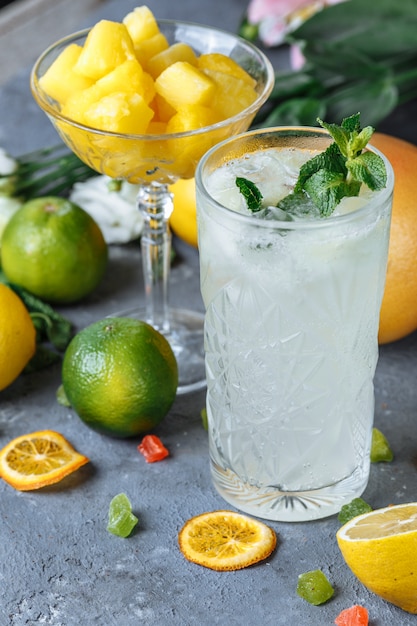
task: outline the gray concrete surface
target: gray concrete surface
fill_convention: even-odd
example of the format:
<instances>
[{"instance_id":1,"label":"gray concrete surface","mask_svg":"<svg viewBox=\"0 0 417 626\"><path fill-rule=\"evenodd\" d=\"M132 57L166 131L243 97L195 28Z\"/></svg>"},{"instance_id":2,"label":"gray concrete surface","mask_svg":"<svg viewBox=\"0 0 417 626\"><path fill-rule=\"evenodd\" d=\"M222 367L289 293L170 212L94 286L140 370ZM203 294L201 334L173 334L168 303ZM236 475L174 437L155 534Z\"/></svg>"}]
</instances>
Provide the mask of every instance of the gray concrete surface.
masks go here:
<instances>
[{"instance_id":1,"label":"gray concrete surface","mask_svg":"<svg viewBox=\"0 0 417 626\"><path fill-rule=\"evenodd\" d=\"M336 545L335 534L340 524L335 517L316 522L292 524L270 523L278 535L278 548L265 563L240 571L220 574L187 562L177 547L177 533L185 521L195 514L226 507L211 485L208 467L207 439L198 414L204 405L204 392L178 398L166 419L156 430L172 453L165 462L147 465L136 449L137 440L120 441L97 434L85 426L74 412L56 403L55 392L60 382L59 366L36 374L22 377L0 395L0 447L19 434L47 428L58 430L92 461L59 485L35 492L19 493L0 480L0 626L136 626L140 624L161 626L248 626L255 624L278 626L331 626L337 613L356 602L369 608L371 626L414 626L417 619L368 592L347 569ZM395 453L394 463L373 465L365 498L374 507L417 500L417 333L403 340L382 348L376 376L376 425L388 436ZM108 271L100 288L83 303L62 310L79 328L118 309L131 307L143 299L139 248L134 244L112 247ZM55 132L31 99L28 82L29 68L24 68L0 89L0 144L17 155L27 150L57 142ZM246 3L237 1L212 0L208 2L154 0L149 3L158 17L185 18L235 30ZM198 283L198 252L177 241L178 259L171 276L171 304L202 309ZM129 497L140 522L132 538L120 539L106 532L109 499L123 490ZM321 607L312 607L296 595L297 574L321 567L335 587L334 599ZM404 133L403 121L409 125L406 137L416 142L417 125L411 109L402 109L388 120L385 128L395 134ZM135 3L120 0L106 3L93 17L121 18Z\"/></svg>"}]
</instances>

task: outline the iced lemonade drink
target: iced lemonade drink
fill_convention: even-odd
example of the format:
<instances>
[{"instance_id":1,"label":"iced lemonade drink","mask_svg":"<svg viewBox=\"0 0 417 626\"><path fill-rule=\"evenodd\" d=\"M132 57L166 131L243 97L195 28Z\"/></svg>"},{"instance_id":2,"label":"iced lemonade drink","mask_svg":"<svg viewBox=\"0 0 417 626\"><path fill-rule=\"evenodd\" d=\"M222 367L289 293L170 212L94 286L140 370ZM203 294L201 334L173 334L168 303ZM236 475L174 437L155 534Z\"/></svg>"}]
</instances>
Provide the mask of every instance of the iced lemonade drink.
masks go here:
<instances>
[{"instance_id":1,"label":"iced lemonade drink","mask_svg":"<svg viewBox=\"0 0 417 626\"><path fill-rule=\"evenodd\" d=\"M222 143L210 151L201 161L196 175L202 296L206 307L205 340L210 459L214 485L227 502L243 511L269 520L300 521L329 516L363 492L369 477L371 435L374 415L373 379L378 357L377 331L386 270L393 183L392 169L386 159L387 183L381 191L371 191L363 184L358 197L344 197L328 218L300 208L290 214L275 205L293 189L302 164L329 145L329 135L320 129L278 129L252 132ZM262 208L253 214L236 183L237 177L252 181L262 195Z\"/></svg>"}]
</instances>

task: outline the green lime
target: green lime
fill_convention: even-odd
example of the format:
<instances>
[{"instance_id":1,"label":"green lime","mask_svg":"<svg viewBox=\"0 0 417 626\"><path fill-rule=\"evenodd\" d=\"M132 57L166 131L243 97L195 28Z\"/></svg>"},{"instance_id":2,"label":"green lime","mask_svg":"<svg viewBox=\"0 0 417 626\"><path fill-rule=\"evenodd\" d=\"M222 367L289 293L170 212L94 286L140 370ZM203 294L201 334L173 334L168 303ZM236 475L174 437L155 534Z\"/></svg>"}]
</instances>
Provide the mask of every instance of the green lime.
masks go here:
<instances>
[{"instance_id":1,"label":"green lime","mask_svg":"<svg viewBox=\"0 0 417 626\"><path fill-rule=\"evenodd\" d=\"M9 221L3 233L1 249L1 261L4 273L10 281L23 287L43 300L58 303L70 303L80 300L94 290L102 278L107 264L108 249L99 226L88 213L75 204L63 198L51 196L33 199L22 205Z\"/></svg>"},{"instance_id":2,"label":"green lime","mask_svg":"<svg viewBox=\"0 0 417 626\"><path fill-rule=\"evenodd\" d=\"M137 319L121 317L103 319L83 329L73 337L64 355L62 373L62 382L65 393L72 407L86 424L99 432L119 437L128 437L151 430L166 416L175 398L178 382L178 371L176 359L166 338L151 326Z\"/></svg>"},{"instance_id":3,"label":"green lime","mask_svg":"<svg viewBox=\"0 0 417 626\"><path fill-rule=\"evenodd\" d=\"M372 433L372 440L370 458L372 463L383 462L391 462L393 459L393 453L388 442L386 438L381 431L376 428L373 428Z\"/></svg>"},{"instance_id":4,"label":"green lime","mask_svg":"<svg viewBox=\"0 0 417 626\"><path fill-rule=\"evenodd\" d=\"M334 590L331 584L325 575L321 570L313 570L299 575L297 587L297 592L299 596L311 604L316 606L324 603L330 599L334 594Z\"/></svg>"},{"instance_id":5,"label":"green lime","mask_svg":"<svg viewBox=\"0 0 417 626\"><path fill-rule=\"evenodd\" d=\"M132 512L131 504L129 499L124 493L120 493L113 498L110 503L107 530L114 535L125 538L129 536L137 524L138 523L138 519Z\"/></svg>"},{"instance_id":6,"label":"green lime","mask_svg":"<svg viewBox=\"0 0 417 626\"><path fill-rule=\"evenodd\" d=\"M361 498L355 498L349 503L343 506L342 507L338 516L338 519L341 524L345 524L352 519L357 516L372 511L372 507Z\"/></svg>"}]
</instances>

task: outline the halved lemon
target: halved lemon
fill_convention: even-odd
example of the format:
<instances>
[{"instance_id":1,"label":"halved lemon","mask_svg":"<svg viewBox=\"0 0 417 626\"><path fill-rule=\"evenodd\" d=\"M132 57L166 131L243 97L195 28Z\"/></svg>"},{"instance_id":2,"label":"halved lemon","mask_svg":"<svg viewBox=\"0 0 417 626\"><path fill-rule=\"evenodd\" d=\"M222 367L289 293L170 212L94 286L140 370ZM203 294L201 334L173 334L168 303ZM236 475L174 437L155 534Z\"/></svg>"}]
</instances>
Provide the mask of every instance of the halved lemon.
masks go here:
<instances>
[{"instance_id":1,"label":"halved lemon","mask_svg":"<svg viewBox=\"0 0 417 626\"><path fill-rule=\"evenodd\" d=\"M196 516L187 521L179 533L178 539L180 548L184 556L190 561L211 569L219 571L237 570L249 566L266 558L272 553L276 546L277 540L275 532L262 522L241 514L225 510L209 512Z\"/></svg>"},{"instance_id":2,"label":"halved lemon","mask_svg":"<svg viewBox=\"0 0 417 626\"><path fill-rule=\"evenodd\" d=\"M0 477L16 489L21 491L34 490L56 483L85 464L89 461L87 457L78 453L62 435L54 431L44 430L20 436L14 439L0 451Z\"/></svg>"},{"instance_id":3,"label":"halved lemon","mask_svg":"<svg viewBox=\"0 0 417 626\"><path fill-rule=\"evenodd\" d=\"M360 581L369 589L380 597L410 613L417 614L417 503L408 503L379 509L355 517L339 529L336 535L339 547L347 564Z\"/></svg>"}]
</instances>

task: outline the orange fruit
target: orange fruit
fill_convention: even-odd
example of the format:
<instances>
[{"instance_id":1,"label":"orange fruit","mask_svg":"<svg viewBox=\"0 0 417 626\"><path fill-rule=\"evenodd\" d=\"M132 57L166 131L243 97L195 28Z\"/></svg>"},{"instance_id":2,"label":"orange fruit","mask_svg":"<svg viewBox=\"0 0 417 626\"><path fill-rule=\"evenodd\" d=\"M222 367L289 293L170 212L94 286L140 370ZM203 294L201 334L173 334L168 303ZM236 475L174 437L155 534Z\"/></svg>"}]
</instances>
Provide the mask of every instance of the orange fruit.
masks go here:
<instances>
[{"instance_id":1,"label":"orange fruit","mask_svg":"<svg viewBox=\"0 0 417 626\"><path fill-rule=\"evenodd\" d=\"M180 549L184 556L190 561L214 570L220 571L235 570L244 568L267 558L275 549L277 541L275 532L263 522L235 512L223 510L206 513L196 516L187 521L179 533L178 538Z\"/></svg>"},{"instance_id":2,"label":"orange fruit","mask_svg":"<svg viewBox=\"0 0 417 626\"><path fill-rule=\"evenodd\" d=\"M36 331L29 313L21 299L8 287L0 283L0 391L6 388L17 378L34 354L36 349Z\"/></svg>"},{"instance_id":3,"label":"orange fruit","mask_svg":"<svg viewBox=\"0 0 417 626\"><path fill-rule=\"evenodd\" d=\"M23 287L40 298L54 303L70 303L80 300L96 288L104 273L107 262L107 246L100 228L90 215L79 206L63 198L50 196L27 201L12 217L3 232L1 250L2 269L9 280Z\"/></svg>"},{"instance_id":4,"label":"orange fruit","mask_svg":"<svg viewBox=\"0 0 417 626\"><path fill-rule=\"evenodd\" d=\"M191 246L198 247L197 228L196 203L195 192L195 178L188 179L180 179L170 186L170 190L173 195L174 208L170 218L170 226L175 234Z\"/></svg>"},{"instance_id":5,"label":"orange fruit","mask_svg":"<svg viewBox=\"0 0 417 626\"><path fill-rule=\"evenodd\" d=\"M118 437L129 437L148 431L158 424L167 414L175 398L178 381L178 371L176 359L167 340L151 326L142 321L125 317L103 319L81 330L71 341L64 355L62 374L62 384L68 401L81 419L90 427L100 432Z\"/></svg>"},{"instance_id":6,"label":"orange fruit","mask_svg":"<svg viewBox=\"0 0 417 626\"><path fill-rule=\"evenodd\" d=\"M0 477L16 489L21 491L34 490L56 483L85 464L89 461L87 457L78 453L62 435L54 431L44 430L21 436L14 439L0 451Z\"/></svg>"},{"instance_id":7,"label":"orange fruit","mask_svg":"<svg viewBox=\"0 0 417 626\"><path fill-rule=\"evenodd\" d=\"M380 315L379 338L379 343L383 344L395 341L404 337L417 329L417 215L414 183L415 173L417 169L417 146L401 139L380 133L374 133L370 142L386 156L393 166L395 178L392 218L386 283Z\"/></svg>"}]
</instances>

